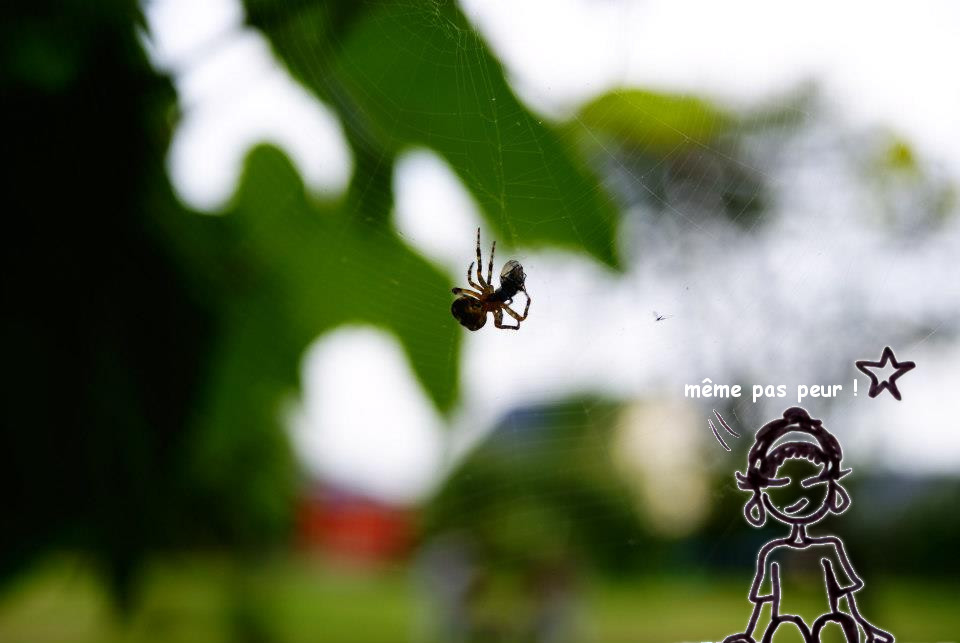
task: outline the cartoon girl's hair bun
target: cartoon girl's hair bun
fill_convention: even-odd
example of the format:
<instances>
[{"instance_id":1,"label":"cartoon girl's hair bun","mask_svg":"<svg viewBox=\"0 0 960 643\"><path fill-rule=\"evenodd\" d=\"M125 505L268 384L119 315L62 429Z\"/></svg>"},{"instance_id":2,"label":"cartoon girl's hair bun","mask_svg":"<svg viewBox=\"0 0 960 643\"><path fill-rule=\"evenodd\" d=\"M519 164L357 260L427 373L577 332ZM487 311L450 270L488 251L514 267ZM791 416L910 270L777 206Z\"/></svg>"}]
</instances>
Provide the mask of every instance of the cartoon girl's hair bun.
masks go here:
<instances>
[{"instance_id":1,"label":"cartoon girl's hair bun","mask_svg":"<svg viewBox=\"0 0 960 643\"><path fill-rule=\"evenodd\" d=\"M791 423L801 423L820 424L821 420L813 420L810 416L807 410L801 407L791 407L783 412L783 419Z\"/></svg>"},{"instance_id":2,"label":"cartoon girl's hair bun","mask_svg":"<svg viewBox=\"0 0 960 643\"><path fill-rule=\"evenodd\" d=\"M841 469L842 453L839 442L822 424L821 420L811 418L805 408L791 407L783 412L783 418L768 423L757 432L755 442L748 455L747 467L742 473L738 472L736 476L739 489L747 491L756 491L771 486L782 486L790 481L775 478L778 466L790 458L804 458L816 464L825 464L824 478L836 481L851 472ZM808 434L816 439L816 444L805 442L787 443L774 447L779 438L793 431Z\"/></svg>"}]
</instances>

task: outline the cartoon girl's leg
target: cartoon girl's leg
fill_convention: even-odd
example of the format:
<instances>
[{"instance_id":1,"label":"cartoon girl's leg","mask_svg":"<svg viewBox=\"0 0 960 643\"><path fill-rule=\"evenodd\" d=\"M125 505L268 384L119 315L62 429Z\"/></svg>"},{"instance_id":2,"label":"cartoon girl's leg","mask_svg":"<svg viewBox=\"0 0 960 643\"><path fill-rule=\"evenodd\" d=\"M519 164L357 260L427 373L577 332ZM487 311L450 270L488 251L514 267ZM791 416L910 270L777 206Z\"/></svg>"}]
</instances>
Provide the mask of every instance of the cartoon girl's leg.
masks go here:
<instances>
[{"instance_id":1,"label":"cartoon girl's leg","mask_svg":"<svg viewBox=\"0 0 960 643\"><path fill-rule=\"evenodd\" d=\"M859 643L860 639L859 630L855 621L850 615L839 612L834 613L821 616L815 621L812 632L814 641L819 642L822 629L829 623L836 623L840 625L844 633L847 643Z\"/></svg>"},{"instance_id":2,"label":"cartoon girl's leg","mask_svg":"<svg viewBox=\"0 0 960 643\"><path fill-rule=\"evenodd\" d=\"M797 616L789 615L779 615L774 617L763 636L762 643L771 643L776 632L783 623L790 623L796 626L806 643L819 643L819 639L812 634L802 619Z\"/></svg>"}]
</instances>

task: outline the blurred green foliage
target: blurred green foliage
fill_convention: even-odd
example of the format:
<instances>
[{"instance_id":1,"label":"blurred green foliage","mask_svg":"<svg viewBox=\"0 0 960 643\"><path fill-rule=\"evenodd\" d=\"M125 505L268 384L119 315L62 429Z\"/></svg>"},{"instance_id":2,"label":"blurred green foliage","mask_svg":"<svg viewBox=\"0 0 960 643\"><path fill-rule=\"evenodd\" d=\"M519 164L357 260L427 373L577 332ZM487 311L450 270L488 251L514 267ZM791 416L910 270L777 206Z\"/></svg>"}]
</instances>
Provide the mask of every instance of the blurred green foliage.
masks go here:
<instances>
[{"instance_id":1,"label":"blurred green foliage","mask_svg":"<svg viewBox=\"0 0 960 643\"><path fill-rule=\"evenodd\" d=\"M876 204L874 218L887 228L895 230L902 236L915 238L937 233L957 212L958 190L954 179L941 168L925 159L903 138L888 132L881 135L866 154L861 151L861 167L864 183L868 185Z\"/></svg>"},{"instance_id":2,"label":"blurred green foliage","mask_svg":"<svg viewBox=\"0 0 960 643\"><path fill-rule=\"evenodd\" d=\"M666 156L675 152L682 146L699 146L713 144L720 135L730 130L735 123L734 119L706 101L692 96L677 96L641 90L619 90L600 96L580 109L576 122L593 132L621 144L628 144L638 149L647 150L651 155Z\"/></svg>"},{"instance_id":3,"label":"blurred green foliage","mask_svg":"<svg viewBox=\"0 0 960 643\"><path fill-rule=\"evenodd\" d=\"M4 175L8 205L2 276L7 307L2 319L3 351L7 373L3 407L7 460L0 473L8 517L0 534L0 574L7 576L53 546L90 550L108 571L120 598L130 598L137 566L148 549L175 544L197 524L185 516L182 502L192 491L183 471L193 434L192 414L207 368L218 313L189 287L190 269L175 258L157 221L185 214L172 198L163 165L174 95L168 83L153 73L134 34L137 12L133 2L8 3L3 8L0 84L10 125L4 149L13 161Z\"/></svg>"},{"instance_id":4,"label":"blurred green foliage","mask_svg":"<svg viewBox=\"0 0 960 643\"><path fill-rule=\"evenodd\" d=\"M283 0L247 0L250 23L263 31L296 78L339 113L356 163L356 175L366 189L388 198L392 194L391 169L398 153L411 146L426 146L444 157L470 191L498 237L513 245L535 246L549 243L585 250L610 266L616 266L616 206L571 146L565 145L559 133L523 106L508 86L501 66L453 2L290 2Z\"/></svg>"},{"instance_id":5,"label":"blurred green foliage","mask_svg":"<svg viewBox=\"0 0 960 643\"><path fill-rule=\"evenodd\" d=\"M582 149L592 165L597 167L607 186L626 210L635 207L689 224L700 225L702 218L725 219L747 229L752 228L770 205L769 187L746 151L736 144L738 137L752 125L749 119L737 117L696 96L668 94L636 89L619 89L600 96L583 106L565 127L566 135L578 149ZM797 124L778 115L768 114L788 128Z\"/></svg>"},{"instance_id":6,"label":"blurred green foliage","mask_svg":"<svg viewBox=\"0 0 960 643\"><path fill-rule=\"evenodd\" d=\"M441 409L449 409L456 396L459 331L449 314L449 285L447 277L381 225L376 192L371 196L357 180L342 202L320 203L309 197L299 176L287 158L273 147L259 147L251 152L231 209L222 216L193 218L176 224L178 245L186 260L199 267L206 289L220 299L216 306L230 317L226 335L236 335L237 344L224 351L237 359L250 359L246 365L226 370L246 372L258 362L275 360L279 370L287 370L299 360L306 345L322 332L343 323L373 323L393 331L406 349L415 371ZM235 391L224 391L228 401Z\"/></svg>"},{"instance_id":7,"label":"blurred green foliage","mask_svg":"<svg viewBox=\"0 0 960 643\"><path fill-rule=\"evenodd\" d=\"M743 517L743 509L750 496L737 487L733 469L743 463L749 443L738 445L743 451L730 468L713 470L708 483L711 490L709 509L694 532L677 538L656 531L640 511L640 500L612 458L611 445L617 444L616 432L623 404L590 396L513 410L451 472L424 510L422 531L425 543L452 535L471 548L482 565L514 575L561 561L611 577L640 573L658 575L694 575L708 569L743 575L748 584L759 548L771 540L785 536L787 527L771 519L760 529L752 528ZM914 477L872 473L865 467L843 481L855 503L840 516L829 516L811 531L840 536L846 542L855 566L869 580L888 573L948 580L960 576L960 559L946 555L960 531L960 517L947 509L960 501L960 481L954 478Z\"/></svg>"},{"instance_id":8,"label":"blurred green foliage","mask_svg":"<svg viewBox=\"0 0 960 643\"><path fill-rule=\"evenodd\" d=\"M491 566L522 572L543 564L570 561L583 562L609 573L627 573L647 565L649 539L624 480L615 472L609 446L619 405L596 399L575 399L559 404L518 410L506 417L494 431L456 468L427 507L424 518L424 539L451 534L464 534Z\"/></svg>"},{"instance_id":9,"label":"blurred green foliage","mask_svg":"<svg viewBox=\"0 0 960 643\"><path fill-rule=\"evenodd\" d=\"M288 161L269 147L251 152L236 198L222 216L202 217L186 211L172 195L163 161L176 114L171 84L149 65L136 34L145 26L135 1L75 2L4 7L2 87L13 125L8 148L17 162L8 176L13 205L2 279L13 310L3 319L5 351L13 381L6 389L5 424L13 428L8 452L17 456L2 473L5 488L16 489L10 511L19 518L2 533L0 567L7 575L53 546L87 549L101 561L121 599L131 599L137 569L150 551L201 542L253 548L286 534L297 475L282 427L283 401L295 396L303 350L318 334L343 323L372 323L395 333L437 408L449 411L457 397L460 330L449 315L448 278L402 241L391 224L393 165L398 154L411 146L426 146L441 154L460 176L501 238L526 245L558 244L583 250L615 266L616 208L568 140L521 105L505 81L502 68L453 3L249 2L250 21L264 30L294 75L338 112L356 167L345 197L331 202L311 199Z\"/></svg>"},{"instance_id":10,"label":"blurred green foliage","mask_svg":"<svg viewBox=\"0 0 960 643\"><path fill-rule=\"evenodd\" d=\"M251 153L240 189L226 214L205 218L186 211L173 197L163 163L175 117L172 86L148 62L136 34L144 25L136 2L117 0L94 5L77 1L4 7L2 92L13 123L8 148L16 163L6 176L13 205L2 279L12 311L3 318L5 355L11 377L4 403L12 462L2 472L4 488L15 490L9 510L16 519L0 534L0 573L7 577L51 548L76 548L94 553L123 603L133 600L136 574L149 552L200 543L256 549L287 534L297 475L282 427L283 402L296 394L302 351L320 332L344 323L372 323L395 332L434 403L445 412L456 401L460 330L448 313L450 284L444 274L404 244L391 225L393 163L400 150L424 144L444 155L474 193L501 239L581 248L614 266L615 209L586 168L554 132L522 107L509 89L498 64L452 3L413 9L396 3L250 3L251 19L264 28L291 69L341 116L353 154L355 171L345 197L328 203L311 200L288 160L267 147Z\"/></svg>"}]
</instances>

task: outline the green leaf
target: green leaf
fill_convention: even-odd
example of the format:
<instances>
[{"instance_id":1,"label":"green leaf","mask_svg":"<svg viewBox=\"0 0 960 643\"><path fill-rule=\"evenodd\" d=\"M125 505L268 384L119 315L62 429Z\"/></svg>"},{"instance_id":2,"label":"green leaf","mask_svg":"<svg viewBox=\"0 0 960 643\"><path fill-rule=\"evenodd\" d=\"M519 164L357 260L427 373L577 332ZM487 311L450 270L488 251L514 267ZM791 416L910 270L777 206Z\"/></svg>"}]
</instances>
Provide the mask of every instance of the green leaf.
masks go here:
<instances>
[{"instance_id":1,"label":"green leaf","mask_svg":"<svg viewBox=\"0 0 960 643\"><path fill-rule=\"evenodd\" d=\"M301 360L308 345L326 331L350 323L375 325L395 335L434 404L442 411L451 410L458 391L458 363L462 330L450 314L450 287L447 277L381 225L383 200L354 197L361 190L352 188L340 203L312 200L291 163L278 149L261 145L249 154L239 189L229 210L219 216L186 215L164 224L191 275L198 275L197 293L221 312L195 420L201 427L191 445L187 467L193 513L206 515L205 527L213 534L226 534L242 543L264 542L286 525L296 483L288 442L282 430L284 401L296 398ZM377 180L384 174L363 172L354 177L376 193L383 191ZM372 389L360 403L374 402L380 392Z\"/></svg>"},{"instance_id":2,"label":"green leaf","mask_svg":"<svg viewBox=\"0 0 960 643\"><path fill-rule=\"evenodd\" d=\"M653 156L661 156L683 146L699 144L708 144L731 125L732 119L708 102L695 97L664 94L640 90L618 90L599 97L582 108L579 114L578 123L593 132L605 134L616 140L646 151Z\"/></svg>"},{"instance_id":3,"label":"green leaf","mask_svg":"<svg viewBox=\"0 0 960 643\"><path fill-rule=\"evenodd\" d=\"M197 217L181 235L218 257L212 260L212 291L222 293L229 329L224 334L237 340L224 351L225 359L240 363L249 358L259 379L269 372L294 386L297 363L307 345L323 332L351 322L376 325L395 334L434 403L442 410L450 410L457 394L457 367L461 330L449 312L451 296L448 277L409 247L391 230L383 230L376 208L384 204L348 198L338 204L311 200L295 168L279 150L262 145L250 153L239 191L229 212L217 217ZM255 351L257 355L237 356L245 351ZM260 333L254 340L246 336L250 333ZM236 399L236 390L225 397ZM276 361L275 368L263 370ZM273 354L264 356L265 347Z\"/></svg>"},{"instance_id":4,"label":"green leaf","mask_svg":"<svg viewBox=\"0 0 960 643\"><path fill-rule=\"evenodd\" d=\"M330 102L339 113L354 151L389 162L408 146L427 146L444 157L477 200L482 212L500 238L515 246L559 245L588 252L607 265L616 266L615 236L617 221L615 204L556 129L544 124L520 103L507 84L500 64L453 3L432 2L415 5L400 3L295 3L252 0L249 4L250 22L265 32L294 75L319 97Z\"/></svg>"}]
</instances>

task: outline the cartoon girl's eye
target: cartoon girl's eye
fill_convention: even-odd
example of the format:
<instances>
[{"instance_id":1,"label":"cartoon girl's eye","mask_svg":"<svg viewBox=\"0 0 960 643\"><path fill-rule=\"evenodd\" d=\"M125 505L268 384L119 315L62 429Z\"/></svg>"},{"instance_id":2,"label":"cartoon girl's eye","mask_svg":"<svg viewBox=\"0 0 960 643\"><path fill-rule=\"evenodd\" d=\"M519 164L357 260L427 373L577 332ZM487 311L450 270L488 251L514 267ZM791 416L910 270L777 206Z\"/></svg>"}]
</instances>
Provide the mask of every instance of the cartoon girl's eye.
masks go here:
<instances>
[{"instance_id":1,"label":"cartoon girl's eye","mask_svg":"<svg viewBox=\"0 0 960 643\"><path fill-rule=\"evenodd\" d=\"M814 476L809 477L801 481L801 487L808 488L820 484L822 484L828 480L824 476L823 471Z\"/></svg>"},{"instance_id":2,"label":"cartoon girl's eye","mask_svg":"<svg viewBox=\"0 0 960 643\"><path fill-rule=\"evenodd\" d=\"M772 487L781 487L788 486L792 480L788 477L783 478L774 478L767 481L767 486Z\"/></svg>"}]
</instances>

